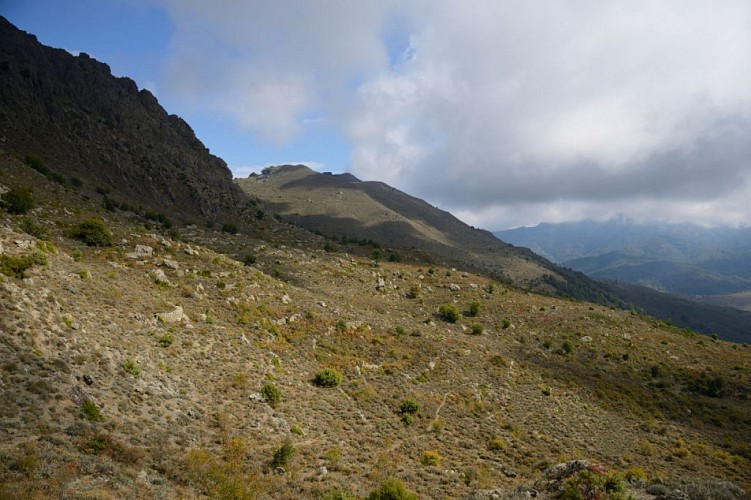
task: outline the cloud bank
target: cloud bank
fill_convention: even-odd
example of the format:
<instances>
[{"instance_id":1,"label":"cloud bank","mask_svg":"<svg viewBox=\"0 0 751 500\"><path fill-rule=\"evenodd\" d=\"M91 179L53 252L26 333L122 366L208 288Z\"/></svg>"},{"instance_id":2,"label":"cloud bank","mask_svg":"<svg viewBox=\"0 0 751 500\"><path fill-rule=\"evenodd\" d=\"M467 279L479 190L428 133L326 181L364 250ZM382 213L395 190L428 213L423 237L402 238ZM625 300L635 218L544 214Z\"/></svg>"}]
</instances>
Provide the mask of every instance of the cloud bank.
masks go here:
<instances>
[{"instance_id":1,"label":"cloud bank","mask_svg":"<svg viewBox=\"0 0 751 500\"><path fill-rule=\"evenodd\" d=\"M468 223L493 229L540 222L626 214L634 218L738 224L751 224L751 17L751 4L744 1L521 1L469 0L461 3L445 1L313 2L158 0L164 4L175 26L166 72L171 90L229 117L251 132L281 145L315 127L335 127L345 134L351 149L349 170L360 178L381 180L456 213Z\"/></svg>"}]
</instances>

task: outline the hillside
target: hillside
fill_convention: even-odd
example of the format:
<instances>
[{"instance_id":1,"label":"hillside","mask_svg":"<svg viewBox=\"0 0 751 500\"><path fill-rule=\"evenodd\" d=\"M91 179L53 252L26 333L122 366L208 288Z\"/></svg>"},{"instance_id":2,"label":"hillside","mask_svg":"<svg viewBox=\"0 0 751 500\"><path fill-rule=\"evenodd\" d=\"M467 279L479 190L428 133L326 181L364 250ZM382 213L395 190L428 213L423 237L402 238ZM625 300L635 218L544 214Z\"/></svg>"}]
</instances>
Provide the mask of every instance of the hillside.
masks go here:
<instances>
[{"instance_id":1,"label":"hillside","mask_svg":"<svg viewBox=\"0 0 751 500\"><path fill-rule=\"evenodd\" d=\"M555 265L524 248L517 248L500 241L489 232L468 226L449 213L436 208L427 203L380 182L364 182L349 174L334 175L317 173L303 165L286 165L266 169L259 175L252 175L245 179L236 179L237 183L246 193L262 202L268 211L281 215L284 219L343 243L344 249L349 241L372 242L396 250L392 254L417 252L419 260L434 260L447 267L462 267L485 273L495 277L539 292L562 295L619 307L628 307L626 303L602 285L589 279L583 275Z\"/></svg>"},{"instance_id":2,"label":"hillside","mask_svg":"<svg viewBox=\"0 0 751 500\"><path fill-rule=\"evenodd\" d=\"M311 240L296 243L282 231L274 243L243 234L228 235L190 225L171 231L145 228L149 221L132 212L109 212L73 188L61 186L7 155L0 157L0 190L33 184L37 207L23 215L0 211L0 254L12 258L38 254L21 277L0 275L2 411L0 415L0 489L3 497L127 497L318 498L338 488L361 497L392 476L423 498L509 498L532 487L545 499L556 494L546 486L558 469L540 470L565 461L573 478L580 458L630 477L629 490L645 499L679 488L694 498L742 498L751 485L749 442L751 353L747 347L704 338L626 312L530 294L479 275L437 267L432 274L419 264L381 262L324 251ZM114 233L113 246L88 246L71 236L71 229L92 216L101 217ZM342 373L342 384L335 388L317 387L311 380L324 367ZM246 266L205 246L218 242L247 254ZM439 306L453 303L460 313L454 324L440 318ZM277 474L272 462L287 441L292 454Z\"/></svg>"},{"instance_id":3,"label":"hillside","mask_svg":"<svg viewBox=\"0 0 751 500\"><path fill-rule=\"evenodd\" d=\"M0 23L2 124L0 152L0 498L119 498L328 499L379 498L378 492L406 490L421 498L560 498L564 491L602 497L743 499L751 489L751 348L678 329L638 313L530 292L532 287L595 293L590 281L564 269L556 281L542 270L544 261L505 245L491 247L520 283L471 270L446 255L430 255L427 249L399 249L404 259L373 259L373 245L324 238L273 215L276 205L254 200L227 183L227 168L161 108L149 111L135 103L136 87L112 77L101 63L39 46L32 38ZM470 234L449 220L442 230L448 248L465 235L480 256L484 233ZM444 220L422 205L425 215L408 219L430 231ZM139 163L142 142L161 132L149 162ZM387 203L395 214L415 201L401 194ZM34 74L30 90L17 82ZM68 116L80 117L82 137ZM61 67L71 83L58 79ZM296 189L285 191L295 204ZM287 202L280 192L272 202ZM345 175L335 181L358 182Z\"/></svg>"}]
</instances>

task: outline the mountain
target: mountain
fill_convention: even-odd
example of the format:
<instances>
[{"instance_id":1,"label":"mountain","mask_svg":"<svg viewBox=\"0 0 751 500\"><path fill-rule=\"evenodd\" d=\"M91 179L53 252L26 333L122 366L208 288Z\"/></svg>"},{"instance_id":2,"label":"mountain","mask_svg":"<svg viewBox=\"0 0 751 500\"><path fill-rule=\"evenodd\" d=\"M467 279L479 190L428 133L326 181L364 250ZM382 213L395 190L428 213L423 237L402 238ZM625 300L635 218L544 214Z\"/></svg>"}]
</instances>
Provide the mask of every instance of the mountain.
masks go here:
<instances>
[{"instance_id":1,"label":"mountain","mask_svg":"<svg viewBox=\"0 0 751 500\"><path fill-rule=\"evenodd\" d=\"M266 169L260 174L235 181L248 194L263 203L268 210L281 216L286 220L344 243L349 241L370 242L392 248L399 252L418 252L422 259L436 259L446 267L463 267L487 273L500 279L541 292L550 293L621 307L628 305L602 285L568 269L557 266L524 248L518 248L500 241L487 231L468 226L450 214L381 182L364 182L350 174L335 175L316 172L303 165L285 165Z\"/></svg>"},{"instance_id":2,"label":"mountain","mask_svg":"<svg viewBox=\"0 0 751 500\"><path fill-rule=\"evenodd\" d=\"M169 206L171 218L199 222L210 220L243 223L239 208L245 208L249 200L232 182L232 176L224 161L210 154L185 121L166 112L148 90L141 89L129 78L115 78L106 64L96 61L84 53L74 56L63 50L42 46L34 36L18 30L4 18L0 17L0 135L4 149L32 162L62 183L82 183L83 191L117 192L120 198L109 201L159 212Z\"/></svg>"},{"instance_id":3,"label":"mountain","mask_svg":"<svg viewBox=\"0 0 751 500\"><path fill-rule=\"evenodd\" d=\"M598 497L743 499L751 489L751 404L751 352L748 347L698 335L629 311L534 293L461 266L453 273L440 257L401 249L406 258L398 262L350 252L350 244L331 241L272 216L266 205L229 187L226 196L251 205L239 214L220 200L191 208L177 187L171 199L165 186L130 186L107 159L116 158L134 180L159 172L170 180L182 174L177 159L195 160L197 169L221 166L192 142L174 137L167 119L158 165L140 165L127 153L140 151L138 143L101 144L100 159L79 172L62 159L97 140L40 127L41 139L8 134L0 144L0 498L230 498L234 499L369 498L466 498L559 498L563 490ZM74 63L68 53L40 48L27 35L11 34L21 53L47 59L36 78L54 80L56 67ZM115 127L102 118L100 136L132 140L123 130L148 129L151 114L138 112ZM89 92L76 86L49 89L56 97L45 106L55 110L58 100L84 106L68 93ZM102 89L113 101L98 104L104 114L123 102L107 91L119 81L100 72ZM186 181L199 193L210 193L222 186L197 174ZM85 108L66 111L95 124L98 112ZM45 108L29 108L29 123L44 123ZM0 103L6 115L27 101L6 101L7 92ZM6 72L37 63L14 56ZM148 206L174 218L172 225L148 212ZM241 218L236 228L224 216ZM4 131L15 126L4 118Z\"/></svg>"},{"instance_id":4,"label":"mountain","mask_svg":"<svg viewBox=\"0 0 751 500\"><path fill-rule=\"evenodd\" d=\"M734 305L751 310L751 302L746 299L751 288L751 228L705 228L691 224L633 223L620 218L605 222L587 221L553 224L542 224L533 228L523 228L494 232L495 235L514 244L526 246L550 258L564 266L573 268L595 278L635 284L723 305Z\"/></svg>"}]
</instances>

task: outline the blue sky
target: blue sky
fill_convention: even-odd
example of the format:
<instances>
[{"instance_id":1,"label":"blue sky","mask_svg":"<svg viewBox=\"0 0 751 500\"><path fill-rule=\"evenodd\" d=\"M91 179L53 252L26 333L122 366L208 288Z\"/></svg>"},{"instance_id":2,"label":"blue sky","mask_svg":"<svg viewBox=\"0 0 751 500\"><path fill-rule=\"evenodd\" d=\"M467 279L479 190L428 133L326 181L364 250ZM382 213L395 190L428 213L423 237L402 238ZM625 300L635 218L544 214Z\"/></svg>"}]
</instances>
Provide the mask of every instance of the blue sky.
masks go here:
<instances>
[{"instance_id":1,"label":"blue sky","mask_svg":"<svg viewBox=\"0 0 751 500\"><path fill-rule=\"evenodd\" d=\"M381 180L450 211L469 224L493 230L522 225L623 215L635 220L748 225L751 217L751 3L744 0L623 0L541 0L533 2L517 0L409 0L284 2L276 0L0 0L0 14L47 45L84 52L110 65L115 75L130 77L153 92L167 111L184 117L211 151L224 159L239 177L270 164L306 163L321 171L350 172L365 180Z\"/></svg>"}]
</instances>

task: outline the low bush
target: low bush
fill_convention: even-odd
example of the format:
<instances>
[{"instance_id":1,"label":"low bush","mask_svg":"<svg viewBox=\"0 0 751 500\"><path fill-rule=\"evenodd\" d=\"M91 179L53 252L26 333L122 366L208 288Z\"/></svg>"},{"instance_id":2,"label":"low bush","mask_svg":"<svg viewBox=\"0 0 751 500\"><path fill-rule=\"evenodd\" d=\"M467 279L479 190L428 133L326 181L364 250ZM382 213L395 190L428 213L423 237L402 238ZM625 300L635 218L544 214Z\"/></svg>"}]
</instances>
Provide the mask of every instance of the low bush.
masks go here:
<instances>
[{"instance_id":1,"label":"low bush","mask_svg":"<svg viewBox=\"0 0 751 500\"><path fill-rule=\"evenodd\" d=\"M268 405L274 408L278 406L282 399L282 395L281 391L274 383L268 382L263 386L261 390L261 394Z\"/></svg>"},{"instance_id":2,"label":"low bush","mask_svg":"<svg viewBox=\"0 0 751 500\"><path fill-rule=\"evenodd\" d=\"M122 367L124 371L125 371L136 378L140 376L141 371L137 364L132 360L128 360L123 363Z\"/></svg>"},{"instance_id":3,"label":"low bush","mask_svg":"<svg viewBox=\"0 0 751 500\"><path fill-rule=\"evenodd\" d=\"M417 500L417 496L409 492L401 481L395 478L389 478L382 483L379 487L374 490L367 496L367 500Z\"/></svg>"},{"instance_id":4,"label":"low bush","mask_svg":"<svg viewBox=\"0 0 751 500\"><path fill-rule=\"evenodd\" d=\"M72 235L74 238L84 242L89 246L99 246L103 247L112 245L113 239L113 235L101 219L91 218L77 225L74 229Z\"/></svg>"},{"instance_id":5,"label":"low bush","mask_svg":"<svg viewBox=\"0 0 751 500\"><path fill-rule=\"evenodd\" d=\"M103 421L103 416L101 412L95 403L91 400L87 398L88 399L84 399L80 406L84 417L88 420L93 421Z\"/></svg>"},{"instance_id":6,"label":"low bush","mask_svg":"<svg viewBox=\"0 0 751 500\"><path fill-rule=\"evenodd\" d=\"M343 379L343 375L339 372L333 369L329 368L324 369L320 370L315 374L314 380L314 384L320 387L336 387L340 385Z\"/></svg>"},{"instance_id":7,"label":"low bush","mask_svg":"<svg viewBox=\"0 0 751 500\"><path fill-rule=\"evenodd\" d=\"M47 257L43 254L35 251L34 253L17 257L11 256L7 254L0 254L0 273L4 275L21 279L25 278L25 271L29 269L35 265L39 265L43 266L47 264Z\"/></svg>"},{"instance_id":8,"label":"low bush","mask_svg":"<svg viewBox=\"0 0 751 500\"><path fill-rule=\"evenodd\" d=\"M423 452L420 461L422 465L429 466L439 466L441 461L441 455L436 451L429 450Z\"/></svg>"},{"instance_id":9,"label":"low bush","mask_svg":"<svg viewBox=\"0 0 751 500\"><path fill-rule=\"evenodd\" d=\"M9 191L2 195L2 205L9 213L16 214L23 214L34 208L35 204L32 188L23 186L25 187L12 187Z\"/></svg>"},{"instance_id":10,"label":"low bush","mask_svg":"<svg viewBox=\"0 0 751 500\"><path fill-rule=\"evenodd\" d=\"M481 305L479 301L472 301L469 306L468 310L466 311L465 315L469 317L476 317L479 313L481 309Z\"/></svg>"},{"instance_id":11,"label":"low bush","mask_svg":"<svg viewBox=\"0 0 751 500\"><path fill-rule=\"evenodd\" d=\"M455 305L451 304L445 304L440 306L438 311L440 318L449 323L455 323L459 318L459 313Z\"/></svg>"},{"instance_id":12,"label":"low bush","mask_svg":"<svg viewBox=\"0 0 751 500\"><path fill-rule=\"evenodd\" d=\"M285 440L283 443L275 452L272 459L271 464L272 467L282 467L286 466L291 458L295 454L295 449L290 440Z\"/></svg>"}]
</instances>

